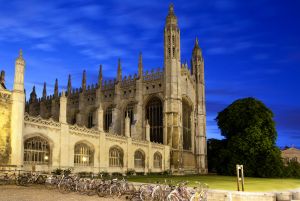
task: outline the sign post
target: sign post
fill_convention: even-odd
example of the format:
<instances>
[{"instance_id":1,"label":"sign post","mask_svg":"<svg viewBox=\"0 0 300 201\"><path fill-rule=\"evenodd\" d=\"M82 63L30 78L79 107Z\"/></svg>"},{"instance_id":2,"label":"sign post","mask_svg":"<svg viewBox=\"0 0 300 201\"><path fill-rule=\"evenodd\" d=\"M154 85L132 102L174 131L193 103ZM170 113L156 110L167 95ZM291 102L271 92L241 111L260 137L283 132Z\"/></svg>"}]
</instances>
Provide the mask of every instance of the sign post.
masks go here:
<instances>
[{"instance_id":1,"label":"sign post","mask_svg":"<svg viewBox=\"0 0 300 201\"><path fill-rule=\"evenodd\" d=\"M241 190L244 191L244 178L243 165L238 165L237 163L236 167L237 177L237 190L240 191L240 186L240 184L242 189Z\"/></svg>"}]
</instances>

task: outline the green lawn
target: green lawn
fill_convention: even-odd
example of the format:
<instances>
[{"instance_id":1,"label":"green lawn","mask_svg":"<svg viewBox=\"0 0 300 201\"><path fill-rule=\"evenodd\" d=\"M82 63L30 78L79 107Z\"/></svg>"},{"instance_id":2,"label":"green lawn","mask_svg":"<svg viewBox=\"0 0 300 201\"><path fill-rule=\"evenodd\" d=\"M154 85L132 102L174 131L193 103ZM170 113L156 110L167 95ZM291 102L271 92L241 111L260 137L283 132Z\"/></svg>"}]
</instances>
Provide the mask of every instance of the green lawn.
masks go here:
<instances>
[{"instance_id":1,"label":"green lawn","mask_svg":"<svg viewBox=\"0 0 300 201\"><path fill-rule=\"evenodd\" d=\"M203 182L208 184L210 189L229 190L237 190L236 177L228 176L206 175L190 175L188 176L134 176L128 177L129 181L149 183L154 183L158 181L163 184L166 178L169 182L171 180L175 183L182 181L189 181L188 186L197 186L196 182ZM245 177L245 191L250 191L263 192L272 191L285 190L296 189L300 188L300 179L280 179L258 178L251 178Z\"/></svg>"}]
</instances>

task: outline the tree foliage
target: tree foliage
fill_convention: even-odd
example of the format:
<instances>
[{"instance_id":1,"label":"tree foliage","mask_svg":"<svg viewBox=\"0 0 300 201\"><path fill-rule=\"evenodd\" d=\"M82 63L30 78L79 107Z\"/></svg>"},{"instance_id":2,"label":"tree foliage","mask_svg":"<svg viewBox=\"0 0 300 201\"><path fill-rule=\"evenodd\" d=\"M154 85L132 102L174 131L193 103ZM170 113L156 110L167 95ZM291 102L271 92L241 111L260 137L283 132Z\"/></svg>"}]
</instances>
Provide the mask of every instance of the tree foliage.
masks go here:
<instances>
[{"instance_id":1,"label":"tree foliage","mask_svg":"<svg viewBox=\"0 0 300 201\"><path fill-rule=\"evenodd\" d=\"M238 99L222 111L218 113L216 120L221 133L226 138L218 145L222 144L221 149L219 146L219 156L212 160L219 161L216 168L219 174L235 175L235 164L244 164L244 171L246 176L270 177L281 176L283 169L283 165L280 154L280 150L275 146L277 135L272 111L265 106L261 101L253 98ZM209 155L213 153L212 150L208 149L208 159L210 160ZM214 141L214 145L219 144Z\"/></svg>"}]
</instances>

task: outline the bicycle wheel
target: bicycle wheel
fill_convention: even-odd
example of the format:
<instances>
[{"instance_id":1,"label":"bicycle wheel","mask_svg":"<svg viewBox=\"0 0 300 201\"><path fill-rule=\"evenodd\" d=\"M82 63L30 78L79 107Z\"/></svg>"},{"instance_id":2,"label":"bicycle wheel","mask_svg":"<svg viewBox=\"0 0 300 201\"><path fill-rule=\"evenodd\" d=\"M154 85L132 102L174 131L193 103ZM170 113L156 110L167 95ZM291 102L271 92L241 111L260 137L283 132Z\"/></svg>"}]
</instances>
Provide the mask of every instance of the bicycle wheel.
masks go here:
<instances>
[{"instance_id":1,"label":"bicycle wheel","mask_svg":"<svg viewBox=\"0 0 300 201\"><path fill-rule=\"evenodd\" d=\"M97 194L99 197L103 197L107 195L107 190L106 186L102 185L100 185L96 190Z\"/></svg>"},{"instance_id":2,"label":"bicycle wheel","mask_svg":"<svg viewBox=\"0 0 300 201\"><path fill-rule=\"evenodd\" d=\"M39 184L44 184L46 180L42 175L39 175L37 179L36 178L36 183Z\"/></svg>"},{"instance_id":3,"label":"bicycle wheel","mask_svg":"<svg viewBox=\"0 0 300 201\"><path fill-rule=\"evenodd\" d=\"M176 195L170 194L169 194L167 198L167 201L180 201L180 199L175 196Z\"/></svg>"},{"instance_id":4,"label":"bicycle wheel","mask_svg":"<svg viewBox=\"0 0 300 201\"><path fill-rule=\"evenodd\" d=\"M58 187L60 193L65 194L69 192L68 187L68 185L64 183L63 183L59 185L59 189Z\"/></svg>"},{"instance_id":5,"label":"bicycle wheel","mask_svg":"<svg viewBox=\"0 0 300 201\"><path fill-rule=\"evenodd\" d=\"M145 189L146 190L143 190L140 194L140 199L143 201L147 201L151 200L151 193L152 195L151 191L149 191Z\"/></svg>"},{"instance_id":6,"label":"bicycle wheel","mask_svg":"<svg viewBox=\"0 0 300 201\"><path fill-rule=\"evenodd\" d=\"M121 191L119 187L115 185L114 185L110 187L110 195L113 196L118 196L118 198L121 194Z\"/></svg>"},{"instance_id":7,"label":"bicycle wheel","mask_svg":"<svg viewBox=\"0 0 300 201\"><path fill-rule=\"evenodd\" d=\"M23 177L20 177L19 181L19 185L22 186L28 186L29 182L28 184L28 178L25 176L21 176Z\"/></svg>"}]
</instances>

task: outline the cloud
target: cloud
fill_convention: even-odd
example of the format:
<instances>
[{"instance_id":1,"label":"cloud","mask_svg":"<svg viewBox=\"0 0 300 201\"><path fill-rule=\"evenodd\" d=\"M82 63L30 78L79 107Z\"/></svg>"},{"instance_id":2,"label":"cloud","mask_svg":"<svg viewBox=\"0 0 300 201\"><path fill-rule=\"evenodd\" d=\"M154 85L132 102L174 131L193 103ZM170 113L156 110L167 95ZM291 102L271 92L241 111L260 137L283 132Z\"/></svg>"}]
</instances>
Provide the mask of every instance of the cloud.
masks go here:
<instances>
[{"instance_id":1,"label":"cloud","mask_svg":"<svg viewBox=\"0 0 300 201\"><path fill-rule=\"evenodd\" d=\"M51 45L46 43L40 43L38 44L37 44L32 47L33 49L37 49L45 51L53 51L54 49L55 48Z\"/></svg>"}]
</instances>

